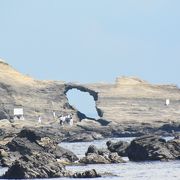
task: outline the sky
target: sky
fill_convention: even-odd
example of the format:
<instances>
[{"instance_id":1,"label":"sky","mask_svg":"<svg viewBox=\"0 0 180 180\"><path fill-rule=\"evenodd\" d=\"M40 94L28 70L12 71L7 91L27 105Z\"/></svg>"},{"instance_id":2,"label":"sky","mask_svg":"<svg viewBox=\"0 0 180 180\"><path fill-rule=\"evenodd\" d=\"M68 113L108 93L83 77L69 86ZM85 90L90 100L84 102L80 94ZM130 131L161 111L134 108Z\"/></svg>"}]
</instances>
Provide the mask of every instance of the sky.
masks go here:
<instances>
[{"instance_id":1,"label":"sky","mask_svg":"<svg viewBox=\"0 0 180 180\"><path fill-rule=\"evenodd\" d=\"M117 76L135 76L153 83L168 83L180 85L180 73L179 69L180 65L180 0L116 0L25 0L0 0L0 57L24 74L28 74L37 79L60 80L86 83L93 82L114 82Z\"/></svg>"}]
</instances>

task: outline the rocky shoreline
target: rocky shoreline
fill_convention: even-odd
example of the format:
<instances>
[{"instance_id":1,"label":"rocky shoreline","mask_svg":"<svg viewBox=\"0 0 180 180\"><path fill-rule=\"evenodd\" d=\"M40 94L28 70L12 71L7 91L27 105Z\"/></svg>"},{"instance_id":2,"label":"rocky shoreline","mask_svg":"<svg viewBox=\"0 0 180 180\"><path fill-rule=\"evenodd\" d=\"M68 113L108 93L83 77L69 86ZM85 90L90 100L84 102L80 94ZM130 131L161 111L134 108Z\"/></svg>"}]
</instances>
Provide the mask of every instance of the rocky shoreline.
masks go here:
<instances>
[{"instance_id":1,"label":"rocky shoreline","mask_svg":"<svg viewBox=\"0 0 180 180\"><path fill-rule=\"evenodd\" d=\"M12 123L7 120L0 120L0 144L2 142L8 141L14 137L25 127L31 127L38 128L38 131L45 134L50 138L58 142L88 142L102 139L106 138L121 137L138 137L144 135L152 134L166 137L169 136L178 136L180 133L180 123L167 123L160 125L162 126L157 126L153 124L143 123L129 124L129 123L121 125L116 124L112 123L106 126L102 126L98 121L92 120L83 120L79 122L73 126L60 126L58 122L51 123L45 124L36 124L32 126L32 123L28 121L17 121Z\"/></svg>"},{"instance_id":2,"label":"rocky shoreline","mask_svg":"<svg viewBox=\"0 0 180 180\"><path fill-rule=\"evenodd\" d=\"M124 163L122 157L128 156L131 161L176 160L180 159L180 146L179 142L180 130L179 113L180 103L180 90L177 86L171 85L154 85L140 79L132 77L122 77L117 78L115 83L111 84L102 83L88 84L66 83L62 81L39 81L20 73L4 62L0 60L0 93L1 97L0 102L0 166L9 168L7 172L0 178L42 178L65 177L84 178L97 177L101 176L95 169L84 172L71 174L73 173L67 171L65 165L70 164L94 164L98 163L103 164L120 163ZM125 142L115 142L107 141L107 149L98 149L94 146L90 146L83 158L79 159L75 154L70 151L57 145L62 142L89 142L113 137L138 137L129 144ZM72 89L77 89L83 92L87 92L92 96L95 102L95 107L100 119L88 118L84 114L68 103L67 92ZM74 126L60 126L59 121L60 115L68 115L71 114L74 121ZM159 136L174 136L176 139L167 142ZM23 113L21 113L22 119L13 111L19 107ZM170 104L164 104L168 98ZM41 121L39 123L39 116Z\"/></svg>"},{"instance_id":3,"label":"rocky shoreline","mask_svg":"<svg viewBox=\"0 0 180 180\"><path fill-rule=\"evenodd\" d=\"M85 156L80 159L72 152L59 146L56 138L52 138L52 132L41 128L27 127L29 128L24 128L12 138L9 142L5 141L4 144L0 143L0 165L3 167L8 167L8 171L0 178L11 179L47 178L62 177L84 178L95 177L100 177L101 175L95 170L90 170L85 172L79 173L73 173L66 170L65 165L76 164L101 164L122 163L126 162L121 158L127 155L130 161L149 161L160 160L164 161L173 160L180 160L180 139L177 138L166 142L165 140L156 135L147 135L141 136L133 140L130 144L126 142L120 141L114 143L110 141L107 142L107 149L99 149L94 146L89 146L85 155Z\"/></svg>"}]
</instances>

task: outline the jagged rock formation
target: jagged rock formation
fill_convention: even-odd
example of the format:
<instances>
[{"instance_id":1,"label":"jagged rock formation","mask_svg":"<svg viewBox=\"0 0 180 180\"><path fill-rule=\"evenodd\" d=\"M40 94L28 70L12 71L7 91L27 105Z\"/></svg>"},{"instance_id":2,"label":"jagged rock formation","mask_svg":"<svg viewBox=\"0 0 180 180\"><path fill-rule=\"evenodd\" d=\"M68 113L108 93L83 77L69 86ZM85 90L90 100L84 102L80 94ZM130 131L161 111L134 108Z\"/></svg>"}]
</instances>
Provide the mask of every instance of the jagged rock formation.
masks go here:
<instances>
[{"instance_id":1,"label":"jagged rock formation","mask_svg":"<svg viewBox=\"0 0 180 180\"><path fill-rule=\"evenodd\" d=\"M74 113L74 119L78 120L86 117L73 107L69 105L66 95L68 90L75 88L81 91L87 92L92 95L96 103L96 108L99 115L103 121L108 125L117 123L122 125L127 124L135 125L140 124L153 124L159 126L165 124L165 123L178 122L180 111L180 89L173 85L153 85L137 78L130 77L122 77L117 79L115 84L107 84L103 83L91 84L72 84L74 83L67 84L61 81L41 81L35 80L30 77L21 74L15 70L10 65L0 60L0 119L10 118L13 114L13 108L17 106L21 106L24 108L25 118L31 120L37 119L38 115L41 115L43 119L47 121L52 119L52 110L56 111L57 114L68 113ZM165 99L170 99L170 106L165 106Z\"/></svg>"},{"instance_id":2,"label":"jagged rock formation","mask_svg":"<svg viewBox=\"0 0 180 180\"><path fill-rule=\"evenodd\" d=\"M180 158L180 139L176 139L172 140L166 142L166 140L158 136L150 135L142 136L133 140L127 150L128 158L132 161L146 161L151 160L149 161L158 160L179 160Z\"/></svg>"},{"instance_id":3,"label":"jagged rock formation","mask_svg":"<svg viewBox=\"0 0 180 180\"><path fill-rule=\"evenodd\" d=\"M93 145L90 145L88 148L87 152L85 153L85 157L84 157L78 161L81 163L88 164L105 164L118 163L122 163L126 162L115 152L114 154L114 152L112 153L106 149L97 149L97 147Z\"/></svg>"}]
</instances>

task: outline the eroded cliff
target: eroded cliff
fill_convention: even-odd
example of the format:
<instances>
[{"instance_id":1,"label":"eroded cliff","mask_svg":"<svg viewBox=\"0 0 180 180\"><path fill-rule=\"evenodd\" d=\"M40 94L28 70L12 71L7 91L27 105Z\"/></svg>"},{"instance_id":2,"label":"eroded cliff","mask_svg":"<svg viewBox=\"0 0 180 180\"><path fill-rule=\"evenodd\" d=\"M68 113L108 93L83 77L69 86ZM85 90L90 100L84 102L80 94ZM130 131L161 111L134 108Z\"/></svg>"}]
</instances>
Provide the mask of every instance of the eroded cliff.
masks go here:
<instances>
[{"instance_id":1,"label":"eroded cliff","mask_svg":"<svg viewBox=\"0 0 180 180\"><path fill-rule=\"evenodd\" d=\"M15 70L9 65L1 60L0 62L0 119L8 118L12 118L13 114L13 108L21 105L24 109L25 118L32 121L40 115L47 121L52 119L52 111L54 111L58 114L66 113L73 113L76 120L78 120L76 109L70 106L67 99L66 94L68 90L75 88L88 93L93 96L96 103L98 113L100 117L114 123L123 124L150 123L148 124L155 123L160 124L173 122L178 122L180 113L180 92L179 88L173 85L152 85L145 81L132 77L119 77L114 84L99 83L95 84L67 84L61 81L39 81L27 76L21 74ZM170 98L170 102L169 106L165 106L165 100Z\"/></svg>"}]
</instances>

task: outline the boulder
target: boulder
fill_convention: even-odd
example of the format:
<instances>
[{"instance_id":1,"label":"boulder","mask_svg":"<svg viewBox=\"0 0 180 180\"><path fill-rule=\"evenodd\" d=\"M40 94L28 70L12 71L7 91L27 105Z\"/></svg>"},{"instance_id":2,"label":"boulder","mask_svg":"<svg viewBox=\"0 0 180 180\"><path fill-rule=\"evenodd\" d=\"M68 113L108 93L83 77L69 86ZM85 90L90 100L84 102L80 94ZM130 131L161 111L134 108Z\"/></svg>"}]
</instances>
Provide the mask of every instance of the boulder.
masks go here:
<instances>
[{"instance_id":1,"label":"boulder","mask_svg":"<svg viewBox=\"0 0 180 180\"><path fill-rule=\"evenodd\" d=\"M127 149L129 145L129 143L123 141L119 141L115 143L111 141L108 141L106 144L108 148L109 151L112 152L117 152L119 156L126 157L127 155Z\"/></svg>"},{"instance_id":2,"label":"boulder","mask_svg":"<svg viewBox=\"0 0 180 180\"><path fill-rule=\"evenodd\" d=\"M166 142L166 140L161 138L158 136L151 135L147 135L134 139L136 140L133 140L127 150L128 156L131 161L137 161L156 160L169 160L178 159L179 155L179 145L180 147L179 141Z\"/></svg>"},{"instance_id":3,"label":"boulder","mask_svg":"<svg viewBox=\"0 0 180 180\"><path fill-rule=\"evenodd\" d=\"M21 179L40 178L48 178L63 177L70 176L69 172L67 171L66 170L64 166L58 163L53 155L45 153L40 153L42 154L34 154L33 156L25 155L20 158L21 159L16 160L8 170L2 177L2 178L9 179Z\"/></svg>"},{"instance_id":4,"label":"boulder","mask_svg":"<svg viewBox=\"0 0 180 180\"><path fill-rule=\"evenodd\" d=\"M74 178L94 178L101 177L101 175L97 173L95 169L91 169L93 170L89 170L81 173L79 172L74 174L73 177Z\"/></svg>"},{"instance_id":5,"label":"boulder","mask_svg":"<svg viewBox=\"0 0 180 180\"><path fill-rule=\"evenodd\" d=\"M103 155L101 156L109 154L109 151L106 149L99 149L95 146L94 145L90 145L88 148L87 152L85 153L86 157L88 154L91 154L94 153L92 154Z\"/></svg>"},{"instance_id":6,"label":"boulder","mask_svg":"<svg viewBox=\"0 0 180 180\"><path fill-rule=\"evenodd\" d=\"M116 153L110 153L108 157L110 159L110 163L124 163L125 161L121 158L122 157L117 154L119 153L114 152Z\"/></svg>"},{"instance_id":7,"label":"boulder","mask_svg":"<svg viewBox=\"0 0 180 180\"><path fill-rule=\"evenodd\" d=\"M171 140L167 142L167 146L168 150L172 153L175 159L179 159L180 161L180 139L175 139Z\"/></svg>"},{"instance_id":8,"label":"boulder","mask_svg":"<svg viewBox=\"0 0 180 180\"><path fill-rule=\"evenodd\" d=\"M106 149L99 149L95 146L94 145L90 145L88 148L87 152L85 153L85 157L84 157L79 161L80 163L89 164L106 164L115 163L119 163L126 162L116 153L112 153Z\"/></svg>"},{"instance_id":9,"label":"boulder","mask_svg":"<svg viewBox=\"0 0 180 180\"><path fill-rule=\"evenodd\" d=\"M79 162L85 164L109 164L110 163L109 159L101 155L100 155L93 153L89 153L89 154L81 159L80 160Z\"/></svg>"},{"instance_id":10,"label":"boulder","mask_svg":"<svg viewBox=\"0 0 180 180\"><path fill-rule=\"evenodd\" d=\"M3 149L7 152L8 156L9 157L3 158L5 157L0 157L0 161L2 166L10 166L14 161L19 159L22 156L28 155L32 157L34 153L40 154L44 152L54 155L56 159L62 159L68 162L73 162L78 160L78 158L75 154L70 151L58 146L57 142L51 139L40 132L38 132L38 129L34 130L26 128L22 130L19 134L8 143L4 146L1 148Z\"/></svg>"}]
</instances>

